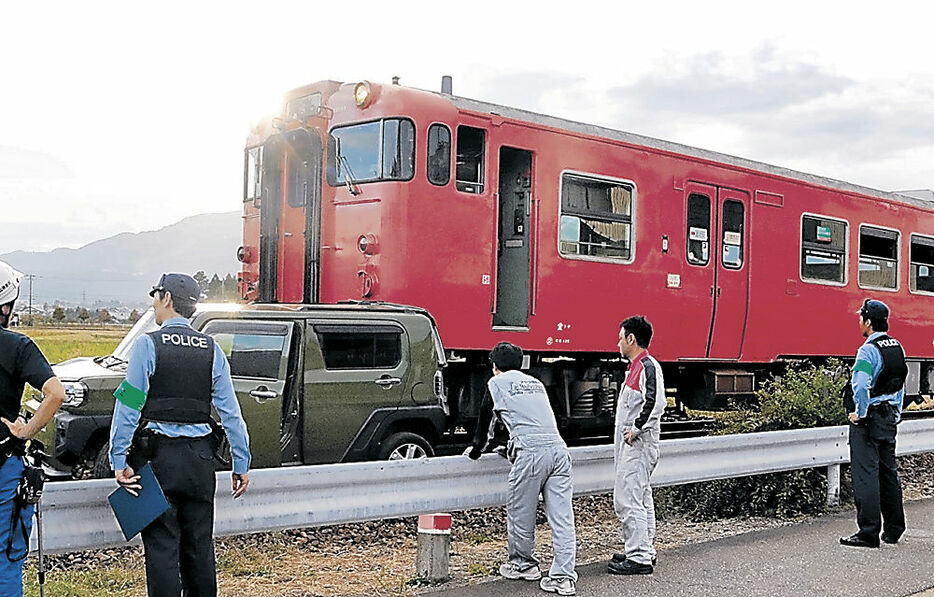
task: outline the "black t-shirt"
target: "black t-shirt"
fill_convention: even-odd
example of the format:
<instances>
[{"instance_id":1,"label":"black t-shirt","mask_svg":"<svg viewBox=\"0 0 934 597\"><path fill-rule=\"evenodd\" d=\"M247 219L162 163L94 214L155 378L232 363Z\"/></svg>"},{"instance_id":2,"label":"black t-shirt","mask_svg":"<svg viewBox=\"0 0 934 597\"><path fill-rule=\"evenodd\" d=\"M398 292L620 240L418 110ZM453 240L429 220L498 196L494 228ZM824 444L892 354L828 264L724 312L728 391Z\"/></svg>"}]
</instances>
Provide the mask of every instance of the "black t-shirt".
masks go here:
<instances>
[{"instance_id":1,"label":"black t-shirt","mask_svg":"<svg viewBox=\"0 0 934 597\"><path fill-rule=\"evenodd\" d=\"M18 416L25 383L39 390L54 375L47 360L38 347L29 337L0 327L0 415L12 421Z\"/></svg>"}]
</instances>

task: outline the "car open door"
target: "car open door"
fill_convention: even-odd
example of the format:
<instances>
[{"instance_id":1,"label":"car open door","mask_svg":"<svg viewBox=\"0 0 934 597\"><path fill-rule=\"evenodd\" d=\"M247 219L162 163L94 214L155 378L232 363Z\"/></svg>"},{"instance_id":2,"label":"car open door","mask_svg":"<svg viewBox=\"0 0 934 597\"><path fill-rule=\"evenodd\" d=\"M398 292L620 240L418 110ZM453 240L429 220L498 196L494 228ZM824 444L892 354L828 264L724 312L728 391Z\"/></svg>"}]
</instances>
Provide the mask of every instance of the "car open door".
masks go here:
<instances>
[{"instance_id":1,"label":"car open door","mask_svg":"<svg viewBox=\"0 0 934 597\"><path fill-rule=\"evenodd\" d=\"M285 462L301 461L300 455L289 452L300 448L300 441L294 441L298 421L300 384L296 383L296 370L299 359L293 358L293 336L300 333L291 321L255 320L210 320L202 331L212 336L228 357L233 383L249 433L253 468L275 467Z\"/></svg>"}]
</instances>

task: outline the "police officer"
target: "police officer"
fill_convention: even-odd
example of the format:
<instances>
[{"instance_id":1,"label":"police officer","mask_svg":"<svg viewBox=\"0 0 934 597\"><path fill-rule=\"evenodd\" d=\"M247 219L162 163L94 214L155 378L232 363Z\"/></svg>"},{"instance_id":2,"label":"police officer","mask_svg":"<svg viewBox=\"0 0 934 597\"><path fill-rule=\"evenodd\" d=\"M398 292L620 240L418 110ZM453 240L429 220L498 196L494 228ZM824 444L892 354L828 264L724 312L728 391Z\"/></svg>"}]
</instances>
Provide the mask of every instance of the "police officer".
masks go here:
<instances>
[{"instance_id":1,"label":"police officer","mask_svg":"<svg viewBox=\"0 0 934 597\"><path fill-rule=\"evenodd\" d=\"M576 544L574 516L572 505L573 494L571 460L565 443L559 434L546 390L540 381L519 371L523 360L522 349L508 342L501 342L492 349L493 377L489 380L473 445L466 453L472 459L478 459L486 445L494 412L509 432L508 456L512 464L508 479L507 524L507 545L508 561L500 567L501 576L508 579L533 581L540 579L540 589L561 595L575 595L577 575L575 570ZM543 497L545 513L552 531L554 559L548 576L543 578L535 554L535 525L539 494Z\"/></svg>"},{"instance_id":2,"label":"police officer","mask_svg":"<svg viewBox=\"0 0 934 597\"><path fill-rule=\"evenodd\" d=\"M111 431L111 460L117 482L134 494L141 487L134 470L148 460L171 507L143 531L148 596L196 597L217 595L213 530L215 479L210 419L212 403L219 414L230 443L233 462L232 495L238 499L247 489L250 458L248 433L233 388L228 362L223 352L210 336L192 330L187 319L193 314L201 291L196 281L186 274L165 273L151 292L156 321L162 328L138 338L131 351L126 378L114 394L116 399Z\"/></svg>"},{"instance_id":3,"label":"police officer","mask_svg":"<svg viewBox=\"0 0 934 597\"><path fill-rule=\"evenodd\" d=\"M656 522L650 478L657 464L660 450L660 419L667 404L661 365L646 351L653 336L653 327L643 316L632 316L621 322L618 337L618 346L621 354L629 363L626 378L619 395L616 416L614 448L615 477L614 490L614 509L621 522L625 552L613 555L607 566L610 574L629 575L653 574L656 559L655 540Z\"/></svg>"},{"instance_id":4,"label":"police officer","mask_svg":"<svg viewBox=\"0 0 934 597\"><path fill-rule=\"evenodd\" d=\"M904 384L907 374L904 351L897 340L887 335L889 310L882 301L866 299L858 312L860 332L868 339L858 350L852 373L852 402L848 405L850 426L849 439L853 485L859 531L851 536L840 539L840 544L857 547L878 547L881 540L890 544L896 544L905 530L905 522L902 495L895 456L896 433L904 396Z\"/></svg>"},{"instance_id":5,"label":"police officer","mask_svg":"<svg viewBox=\"0 0 934 597\"><path fill-rule=\"evenodd\" d=\"M25 555L29 548L22 532L28 537L31 530L33 506L27 505L16 508L14 502L17 488L23 476L24 465L22 458L23 441L32 438L49 422L65 398L63 386L54 375L48 362L37 346L30 338L6 329L11 319L14 303L18 296L22 274L0 261L0 415L3 425L0 425L0 548L6 555L0 555L0 596L23 596L22 574L23 560L15 554ZM18 417L25 383L41 390L44 396L41 405L29 422ZM20 520L13 520L14 513L18 511Z\"/></svg>"}]
</instances>

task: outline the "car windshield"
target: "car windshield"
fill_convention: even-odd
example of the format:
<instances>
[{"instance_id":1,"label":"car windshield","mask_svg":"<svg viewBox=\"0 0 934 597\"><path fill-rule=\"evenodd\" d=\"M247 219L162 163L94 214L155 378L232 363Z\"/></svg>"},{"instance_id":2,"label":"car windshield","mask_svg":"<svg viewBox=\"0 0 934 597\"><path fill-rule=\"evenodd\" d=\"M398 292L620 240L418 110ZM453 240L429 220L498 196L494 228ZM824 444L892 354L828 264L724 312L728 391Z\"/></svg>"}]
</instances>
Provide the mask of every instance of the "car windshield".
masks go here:
<instances>
[{"instance_id":1,"label":"car windshield","mask_svg":"<svg viewBox=\"0 0 934 597\"><path fill-rule=\"evenodd\" d=\"M157 330L159 327L156 323L153 309L149 307L142 315L125 336L114 351L111 356L124 362L128 361L131 349L136 339L143 334Z\"/></svg>"}]
</instances>

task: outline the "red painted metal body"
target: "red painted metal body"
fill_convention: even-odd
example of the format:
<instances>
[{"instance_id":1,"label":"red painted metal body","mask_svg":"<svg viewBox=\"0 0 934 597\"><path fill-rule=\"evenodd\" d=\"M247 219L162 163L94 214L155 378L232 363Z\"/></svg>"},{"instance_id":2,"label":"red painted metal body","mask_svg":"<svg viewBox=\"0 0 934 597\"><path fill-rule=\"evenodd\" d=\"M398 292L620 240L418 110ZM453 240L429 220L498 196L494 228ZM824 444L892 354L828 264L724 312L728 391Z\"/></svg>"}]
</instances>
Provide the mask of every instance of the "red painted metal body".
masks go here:
<instances>
[{"instance_id":1,"label":"red painted metal body","mask_svg":"<svg viewBox=\"0 0 934 597\"><path fill-rule=\"evenodd\" d=\"M462 351L484 351L504 339L543 355L594 353L615 355L619 321L630 314L643 314L656 326L651 351L663 363L721 362L770 363L783 356L851 356L861 341L855 313L865 297L880 298L892 308L891 329L912 359L934 359L930 321L934 318L934 295L909 292L909 235L934 233L934 205L899 200L897 196L693 149L458 98L391 85L372 85L374 97L364 109L354 104L354 87L325 81L289 93L287 101L318 91L324 95L317 117L291 122L284 111L280 127L257 128L249 144L266 143L270 135L304 127L326 147L328 131L340 125L396 117L410 118L415 126L414 176L411 180L359 183L355 195L347 185L329 186L323 167L320 172L320 216L316 295L308 287L306 251L307 208L289 206L283 195L244 202L244 246L253 260L244 263L241 288L246 299L261 298L259 209L278 209L276 295L265 298L282 302L298 302L312 298L325 303L362 298L421 306L435 316L446 348ZM632 262L625 263L566 257L558 253L562 174L568 171L630 182L634 189ZM496 330L497 275L501 154L503 147L523 150L531 156L531 183L528 200L528 325ZM457 191L453 173L447 185L436 186L426 179L428 128L433 123L446 123L456 145L459 125L485 130L484 187L480 194ZM847 221L846 284L834 285L806 281L801 278L802 215L808 213ZM900 230L897 290L862 289L858 283L860 224ZM693 265L687 261L687 205L690 194L702 194L711 200L710 259L706 265ZM724 203L742 211L741 267L732 269L722 264ZM377 245L368 255L358 250L358 239L367 234ZM280 190L288 194L288 159L281 171Z\"/></svg>"}]
</instances>

